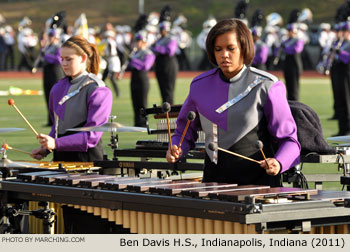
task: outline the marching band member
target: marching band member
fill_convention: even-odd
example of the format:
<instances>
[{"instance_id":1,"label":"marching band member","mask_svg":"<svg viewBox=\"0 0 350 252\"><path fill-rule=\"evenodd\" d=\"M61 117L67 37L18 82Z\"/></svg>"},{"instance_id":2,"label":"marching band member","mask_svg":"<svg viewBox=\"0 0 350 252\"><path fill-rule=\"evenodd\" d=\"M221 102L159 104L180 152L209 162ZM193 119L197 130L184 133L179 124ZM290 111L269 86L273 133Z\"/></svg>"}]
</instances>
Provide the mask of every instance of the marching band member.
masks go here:
<instances>
[{"instance_id":1,"label":"marching band member","mask_svg":"<svg viewBox=\"0 0 350 252\"><path fill-rule=\"evenodd\" d=\"M339 113L338 115L339 135L350 135L350 22L348 21L343 24L342 29L344 33L344 42L339 49L338 56L339 61L338 66L339 68L338 73L339 95Z\"/></svg>"},{"instance_id":2,"label":"marching band member","mask_svg":"<svg viewBox=\"0 0 350 252\"><path fill-rule=\"evenodd\" d=\"M5 70L12 69L10 70L14 70L15 66L14 61L14 47L16 40L15 32L11 26L10 25L6 25L5 28L4 40L6 45L5 60Z\"/></svg>"},{"instance_id":3,"label":"marching band member","mask_svg":"<svg viewBox=\"0 0 350 252\"><path fill-rule=\"evenodd\" d=\"M250 30L252 30L253 39L254 43L254 48L255 54L254 58L252 62L252 66L262 70L266 70L266 63L268 55L268 48L266 44L260 39L262 34L262 27L254 27Z\"/></svg>"},{"instance_id":4,"label":"marching band member","mask_svg":"<svg viewBox=\"0 0 350 252\"><path fill-rule=\"evenodd\" d=\"M211 29L216 23L217 22L215 18L211 17L203 23L203 29L199 35L197 37L196 41L198 45L201 49L202 51L202 55L203 55L198 67L200 71L201 70L207 70L211 68L212 68L212 66L208 59L206 49L205 42L208 34Z\"/></svg>"},{"instance_id":5,"label":"marching band member","mask_svg":"<svg viewBox=\"0 0 350 252\"><path fill-rule=\"evenodd\" d=\"M102 80L104 81L107 77L110 79L116 95L118 97L120 96L120 92L115 78L116 73L119 73L121 69L121 65L120 60L117 53L117 45L115 39L115 32L112 30L107 30L104 34L106 38L105 44L106 43L104 51L104 56L107 62L107 65L103 73Z\"/></svg>"},{"instance_id":6,"label":"marching band member","mask_svg":"<svg viewBox=\"0 0 350 252\"><path fill-rule=\"evenodd\" d=\"M51 118L54 123L49 135L39 134L38 138L42 147L32 151L32 156L39 160L46 156L49 149L54 152L54 161L73 161L90 162L94 160L102 160L104 151L101 141L102 132L81 132L73 134L66 129L85 126L98 126L107 122L112 108L112 98L111 91L105 86L104 82L97 78L96 74L98 70L99 58L96 47L88 42L83 36L76 35L67 40L61 47L61 53L62 67L66 76L55 84L51 91L49 100L50 114Z\"/></svg>"},{"instance_id":7,"label":"marching band member","mask_svg":"<svg viewBox=\"0 0 350 252\"><path fill-rule=\"evenodd\" d=\"M330 118L331 120L340 118L342 116L340 113L340 102L342 94L340 92L340 86L343 85L339 82L341 75L341 71L342 71L340 62L338 54L339 54L339 48L343 45L344 41L344 32L342 28L342 24L340 23L335 25L336 36L336 40L332 44L329 50L326 55L326 59L324 63L323 70L323 74L328 74L328 70L330 76L333 94L333 105L334 115ZM339 133L336 135L342 135L347 132L343 130L339 130Z\"/></svg>"},{"instance_id":8,"label":"marching band member","mask_svg":"<svg viewBox=\"0 0 350 252\"><path fill-rule=\"evenodd\" d=\"M112 107L112 94L103 81L96 76L99 68L99 57L97 49L95 45L91 44L83 37L79 35L75 35L67 40L61 47L61 52L62 66L66 76L55 84L50 93L50 114L54 124L49 135L39 134L38 137L41 147L32 151L32 157L39 160L46 156L50 150L54 153L53 161L90 162L96 160L102 160L104 152L103 145L101 139L103 132L70 132L66 129L84 126L99 126L105 124L108 120ZM65 233L109 233L109 224L99 221L86 214L66 206L62 205L65 229Z\"/></svg>"},{"instance_id":9,"label":"marching band member","mask_svg":"<svg viewBox=\"0 0 350 252\"><path fill-rule=\"evenodd\" d=\"M155 56L152 51L147 48L147 33L144 31L139 31L135 37L137 49L130 62L131 70L131 83L130 85L132 101L134 112L134 125L140 127L146 127L146 121L145 117L141 113L141 108L147 108L147 98L150 84L149 83L148 72L153 65L155 60Z\"/></svg>"},{"instance_id":10,"label":"marching band member","mask_svg":"<svg viewBox=\"0 0 350 252\"><path fill-rule=\"evenodd\" d=\"M64 73L61 66L61 51L59 42L59 38L56 29L50 29L47 34L47 39L48 41L47 46L42 46L43 68L43 84L45 97L48 111L49 111L49 98L50 92L54 84L64 77ZM52 121L48 113L48 119L47 126L52 126Z\"/></svg>"},{"instance_id":11,"label":"marching band member","mask_svg":"<svg viewBox=\"0 0 350 252\"><path fill-rule=\"evenodd\" d=\"M217 23L209 33L206 43L206 47L210 61L219 67L208 71L194 78L191 84L189 94L182 107L176 123L177 127L172 138L173 146L169 146L166 156L167 162L176 162L193 147L198 136L197 130L202 129L205 133L206 138L205 149L206 153L203 180L207 182L212 181L229 183L280 186L280 173L284 172L299 162L300 146L297 137L297 129L286 98L285 85L274 76L268 73L249 66L254 56L254 46L251 33L246 25L238 19L226 19ZM258 138L264 143L264 151L271 158L267 158L268 166L264 160L260 161L260 165L220 151L213 151L208 148L210 142L217 143L220 147L255 159L261 160L262 156L256 145ZM181 136L187 123L187 115L189 111L195 112L196 116L190 125L180 149L178 147ZM275 152L273 146L277 147Z\"/></svg>"},{"instance_id":12,"label":"marching band member","mask_svg":"<svg viewBox=\"0 0 350 252\"><path fill-rule=\"evenodd\" d=\"M303 40L299 39L297 36L297 24L292 23L287 25L288 35L288 39L281 44L281 48L285 54L285 60L283 70L285 80L287 89L287 94L288 100L299 100L299 79L303 69L301 54L304 48L304 44Z\"/></svg>"},{"instance_id":13,"label":"marching band member","mask_svg":"<svg viewBox=\"0 0 350 252\"><path fill-rule=\"evenodd\" d=\"M159 28L161 36L152 47L152 51L156 54L155 67L155 72L161 93L162 98L163 102L167 102L173 105L174 101L174 91L177 73L178 71L178 66L175 54L178 45L175 39L169 35L170 29L170 21L164 21L159 24Z\"/></svg>"},{"instance_id":14,"label":"marching band member","mask_svg":"<svg viewBox=\"0 0 350 252\"><path fill-rule=\"evenodd\" d=\"M178 44L178 48L176 52L176 56L179 64L179 69L182 70L190 70L191 68L186 52L186 48L189 48L192 42L192 39L189 33L185 28L187 21L187 19L182 15L181 15L174 21L173 26L172 30L171 28L171 33L175 38L176 39Z\"/></svg>"},{"instance_id":15,"label":"marching band member","mask_svg":"<svg viewBox=\"0 0 350 252\"><path fill-rule=\"evenodd\" d=\"M19 72L23 67L29 70L30 71L32 71L32 67L34 60L34 51L35 47L38 43L38 37L34 34L32 29L28 27L24 27L26 28L21 29L17 37L18 48L21 54L21 59L18 68Z\"/></svg>"}]
</instances>

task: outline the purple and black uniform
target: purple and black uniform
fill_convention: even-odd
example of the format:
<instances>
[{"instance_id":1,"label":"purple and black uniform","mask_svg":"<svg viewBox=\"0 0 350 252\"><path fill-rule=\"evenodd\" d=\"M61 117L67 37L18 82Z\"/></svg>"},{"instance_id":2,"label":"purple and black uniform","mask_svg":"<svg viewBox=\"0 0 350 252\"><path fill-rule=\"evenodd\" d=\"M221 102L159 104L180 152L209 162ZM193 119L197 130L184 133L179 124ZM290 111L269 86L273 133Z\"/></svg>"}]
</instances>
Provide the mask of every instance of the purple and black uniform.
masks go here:
<instances>
[{"instance_id":1,"label":"purple and black uniform","mask_svg":"<svg viewBox=\"0 0 350 252\"><path fill-rule=\"evenodd\" d=\"M216 68L197 76L192 82L188 96L183 105L177 120L177 127L171 143L178 145L185 127L187 120L186 114L190 111L194 111L197 115L195 120L191 123L181 148L184 154L194 147L197 136L197 130L202 129L206 135L205 146L206 154L203 181L212 181L243 184L261 184L273 186L280 186L280 176L270 176L256 163L219 151L214 152L208 149L209 143L214 142L220 147L259 160L264 159L256 145L256 141L261 140L264 144L264 151L267 157L273 157L281 163L281 173L299 163L300 145L297 139L297 129L286 98L285 85L274 76L258 69L244 66L242 70L234 77L229 80L223 75L220 69Z\"/></svg>"},{"instance_id":2,"label":"purple and black uniform","mask_svg":"<svg viewBox=\"0 0 350 252\"><path fill-rule=\"evenodd\" d=\"M53 120L54 124L49 135L56 138L56 149L54 152L54 161L83 161L90 162L94 160L102 160L103 156L103 148L101 140L102 132L69 132L67 129L79 127L88 127L99 126L108 122L108 118L111 112L112 106L112 94L109 88L107 88L102 80L92 73L85 72L73 80L71 80L67 77L59 81L51 90L49 106L51 119Z\"/></svg>"},{"instance_id":3,"label":"purple and black uniform","mask_svg":"<svg viewBox=\"0 0 350 252\"><path fill-rule=\"evenodd\" d=\"M157 40L155 44L152 49L156 56L155 65L155 72L156 76L160 89L163 102L167 102L173 105L174 99L174 90L176 78L178 70L178 65L177 60L175 54L178 46L176 40L170 36L166 36Z\"/></svg>"},{"instance_id":4,"label":"purple and black uniform","mask_svg":"<svg viewBox=\"0 0 350 252\"><path fill-rule=\"evenodd\" d=\"M268 56L268 48L266 44L262 41L259 39L255 41L254 46L255 55L253 60L252 62L252 66L259 69L264 70L266 70L266 64L265 66Z\"/></svg>"},{"instance_id":5,"label":"purple and black uniform","mask_svg":"<svg viewBox=\"0 0 350 252\"><path fill-rule=\"evenodd\" d=\"M350 40L344 40L344 42L340 48L338 58L337 68L338 74L337 79L338 89L339 95L338 96L337 103L339 107L337 116L339 128L339 135L350 135Z\"/></svg>"},{"instance_id":6,"label":"purple and black uniform","mask_svg":"<svg viewBox=\"0 0 350 252\"><path fill-rule=\"evenodd\" d=\"M131 94L134 112L134 125L140 127L146 127L146 121L145 117L141 113L141 108L147 108L147 97L149 90L149 79L147 73L153 65L155 60L155 56L151 50L145 49L147 50L138 50L133 57L130 62L131 70Z\"/></svg>"},{"instance_id":7,"label":"purple and black uniform","mask_svg":"<svg viewBox=\"0 0 350 252\"><path fill-rule=\"evenodd\" d=\"M43 52L44 53L43 70L43 83L45 98L47 106L47 110L49 111L49 100L50 92L55 83L56 83L65 76L62 68L61 65L61 50L58 43L52 43L45 48ZM52 126L52 121L51 121L49 113L48 114L48 120L47 124Z\"/></svg>"},{"instance_id":8,"label":"purple and black uniform","mask_svg":"<svg viewBox=\"0 0 350 252\"><path fill-rule=\"evenodd\" d=\"M301 54L304 48L304 44L303 40L295 38L290 38L284 42L283 42L282 46L286 56L284 64L284 75L286 84L288 100L293 100L297 101L299 98L299 78L303 70Z\"/></svg>"}]
</instances>

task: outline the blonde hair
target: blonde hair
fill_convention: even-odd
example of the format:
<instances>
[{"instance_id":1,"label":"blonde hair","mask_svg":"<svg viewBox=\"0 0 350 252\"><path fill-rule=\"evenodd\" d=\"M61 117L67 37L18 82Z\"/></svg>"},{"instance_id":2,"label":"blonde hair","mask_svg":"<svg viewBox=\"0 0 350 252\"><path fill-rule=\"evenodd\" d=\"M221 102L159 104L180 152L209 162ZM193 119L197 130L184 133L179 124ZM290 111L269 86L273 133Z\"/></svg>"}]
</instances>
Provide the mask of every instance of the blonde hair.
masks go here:
<instances>
[{"instance_id":1,"label":"blonde hair","mask_svg":"<svg viewBox=\"0 0 350 252\"><path fill-rule=\"evenodd\" d=\"M71 36L68 40L63 43L61 47L63 48L65 47L74 49L79 56L83 56L85 54L87 57L87 71L92 73L97 74L99 70L100 59L97 47L93 44L89 43L85 38L79 35Z\"/></svg>"}]
</instances>

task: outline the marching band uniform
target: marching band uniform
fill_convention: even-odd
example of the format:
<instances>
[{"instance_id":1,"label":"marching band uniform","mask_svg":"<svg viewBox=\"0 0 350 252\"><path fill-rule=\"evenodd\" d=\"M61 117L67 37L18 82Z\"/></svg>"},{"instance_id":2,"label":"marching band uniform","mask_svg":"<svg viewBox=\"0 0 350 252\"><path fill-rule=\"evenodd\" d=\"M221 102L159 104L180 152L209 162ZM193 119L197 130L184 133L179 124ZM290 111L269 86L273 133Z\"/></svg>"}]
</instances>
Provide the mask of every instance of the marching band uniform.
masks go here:
<instances>
[{"instance_id":1,"label":"marching band uniform","mask_svg":"<svg viewBox=\"0 0 350 252\"><path fill-rule=\"evenodd\" d=\"M15 38L15 33L12 27L8 25L6 27L5 25L5 30L4 39L6 44L5 63L5 70L12 69L10 70L14 70L15 67L14 62L14 54ZM10 64L8 66L8 64L10 60Z\"/></svg>"},{"instance_id":2,"label":"marching band uniform","mask_svg":"<svg viewBox=\"0 0 350 252\"><path fill-rule=\"evenodd\" d=\"M94 127L108 122L108 118L110 114L112 106L112 96L111 92L97 76L91 73L84 72L72 81L67 77L60 80L52 89L50 95L50 114L51 118L54 123L50 132L49 136L56 138L56 148L54 151L54 161L71 161L90 162L94 160L102 160L104 152L101 137L103 132L69 132L67 129L79 127Z\"/></svg>"},{"instance_id":3,"label":"marching band uniform","mask_svg":"<svg viewBox=\"0 0 350 252\"><path fill-rule=\"evenodd\" d=\"M108 76L112 83L113 87L117 97L121 96L120 95L119 89L117 85L115 78L116 73L120 72L121 68L121 65L120 60L118 56L117 49L117 44L115 40L115 33L111 30L109 30L105 32L106 37L107 36L105 49L104 51L104 55L107 61L107 66L103 74L102 80L104 81Z\"/></svg>"},{"instance_id":4,"label":"marching band uniform","mask_svg":"<svg viewBox=\"0 0 350 252\"><path fill-rule=\"evenodd\" d=\"M54 84L65 76L61 66L61 51L60 46L58 40L53 42L48 45L48 46L44 48L42 53L44 54L43 61L43 81L44 91L47 107L49 111L49 98L50 92ZM53 30L48 32L49 40L53 36L57 36L56 31ZM52 122L48 114L48 126L52 126Z\"/></svg>"},{"instance_id":5,"label":"marching band uniform","mask_svg":"<svg viewBox=\"0 0 350 252\"><path fill-rule=\"evenodd\" d=\"M341 105L339 103L341 99L340 96L343 96L342 95L339 90L340 90L341 83L339 83L339 77L340 77L342 73L341 72L342 70L340 66L341 66L338 55L336 54L340 53L336 51L336 48L340 46L340 47L344 44L343 35L343 31L339 30L341 29L341 27L340 24L336 25L338 39L331 44L331 48L328 53L329 54L334 53L335 57L333 58L333 62L330 62L329 55L326 64L331 64L330 69L330 76L333 94L333 102L334 116L330 119L337 119L341 117L341 113L339 109ZM343 132L338 132L341 133L345 133ZM328 68L328 66L325 67Z\"/></svg>"},{"instance_id":6,"label":"marching band uniform","mask_svg":"<svg viewBox=\"0 0 350 252\"><path fill-rule=\"evenodd\" d=\"M203 25L203 29L199 35L197 37L196 41L198 45L202 50L202 57L198 67L200 71L201 70L207 70L212 68L213 67L207 57L206 46L205 42L209 32L211 29L216 23L217 22L215 18L210 18L204 22Z\"/></svg>"},{"instance_id":7,"label":"marching band uniform","mask_svg":"<svg viewBox=\"0 0 350 252\"><path fill-rule=\"evenodd\" d=\"M253 28L252 29L252 33L254 40L254 46L255 56L252 62L252 66L259 69L264 70L266 70L266 63L268 55L268 48L266 44L260 39L261 35L261 28L257 27Z\"/></svg>"},{"instance_id":8,"label":"marching band uniform","mask_svg":"<svg viewBox=\"0 0 350 252\"><path fill-rule=\"evenodd\" d=\"M303 51L304 47L304 41L296 37L290 37L285 41L283 42L281 46L286 56L285 59L283 72L284 72L285 81L286 83L288 100L299 100L299 78L302 72L303 68L301 56L301 52ZM288 29L290 33L292 32L296 35L296 29L295 24L289 24Z\"/></svg>"},{"instance_id":9,"label":"marching band uniform","mask_svg":"<svg viewBox=\"0 0 350 252\"><path fill-rule=\"evenodd\" d=\"M217 67L198 76L192 81L189 94L183 105L176 122L177 126L175 133L172 138L172 143L178 146L187 121L187 115L189 111L194 111L197 116L190 125L181 148L184 155L193 147L198 136L197 132L200 128L205 132L206 138L205 148L206 152L203 181L207 182L211 181L228 183L269 185L274 186L280 186L280 175L270 177L259 165L226 153L208 150L209 142L216 142L220 147L258 160L262 159L261 154L255 143L259 138L264 144L264 152L279 161L281 165L280 174L299 162L300 145L297 139L297 132L296 125L285 97L285 88L283 83L274 76L258 69L244 66L240 72L231 79L227 79ZM277 145L277 149L272 148Z\"/></svg>"},{"instance_id":10,"label":"marching band uniform","mask_svg":"<svg viewBox=\"0 0 350 252\"><path fill-rule=\"evenodd\" d=\"M158 82L160 89L163 102L167 102L173 105L174 101L174 91L177 73L178 71L178 65L175 54L178 46L176 40L168 34L158 39L152 49L156 56L155 65L155 72ZM170 30L170 24L168 24L166 20L160 24L160 31L164 30L167 34Z\"/></svg>"},{"instance_id":11,"label":"marching band uniform","mask_svg":"<svg viewBox=\"0 0 350 252\"><path fill-rule=\"evenodd\" d=\"M155 60L155 56L151 50L147 49L139 49L134 55L130 61L131 71L131 94L134 112L134 122L135 126L142 127L146 127L146 119L142 115L140 110L147 107L147 97L149 89L149 79L147 73L153 65ZM136 40L145 40L145 43L147 38L145 33L144 37L136 35Z\"/></svg>"},{"instance_id":12,"label":"marching band uniform","mask_svg":"<svg viewBox=\"0 0 350 252\"><path fill-rule=\"evenodd\" d=\"M18 45L18 48L21 54L21 59L18 67L19 72L23 66L24 67L27 68L30 72L32 69L32 65L34 61L34 49L38 42L38 40L37 36L33 34L33 29L27 27L20 31L17 38Z\"/></svg>"},{"instance_id":13,"label":"marching band uniform","mask_svg":"<svg viewBox=\"0 0 350 252\"><path fill-rule=\"evenodd\" d=\"M339 112L338 117L339 131L339 135L350 135L350 39L350 23L348 22L343 26L344 34L344 42L340 48L339 53L339 61L338 65L339 69L338 71L339 95Z\"/></svg>"}]
</instances>

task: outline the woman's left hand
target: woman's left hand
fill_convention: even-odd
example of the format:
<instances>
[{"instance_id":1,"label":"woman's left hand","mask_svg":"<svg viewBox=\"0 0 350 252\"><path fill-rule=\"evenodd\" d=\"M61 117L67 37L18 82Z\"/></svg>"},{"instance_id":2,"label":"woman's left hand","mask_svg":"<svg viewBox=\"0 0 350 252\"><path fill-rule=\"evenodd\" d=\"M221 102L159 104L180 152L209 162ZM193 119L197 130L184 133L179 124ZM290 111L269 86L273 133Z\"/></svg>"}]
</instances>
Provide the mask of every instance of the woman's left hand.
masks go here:
<instances>
[{"instance_id":1,"label":"woman's left hand","mask_svg":"<svg viewBox=\"0 0 350 252\"><path fill-rule=\"evenodd\" d=\"M47 135L43 134L39 134L37 137L39 140L39 142L42 148L49 150L53 150L56 149L56 144L55 139Z\"/></svg>"},{"instance_id":2,"label":"woman's left hand","mask_svg":"<svg viewBox=\"0 0 350 252\"><path fill-rule=\"evenodd\" d=\"M265 169L266 173L269 175L275 176L276 175L280 172L281 166L279 162L276 159L272 158L267 158L267 160L268 166L265 161L266 160L261 160L260 162L260 166Z\"/></svg>"}]
</instances>

